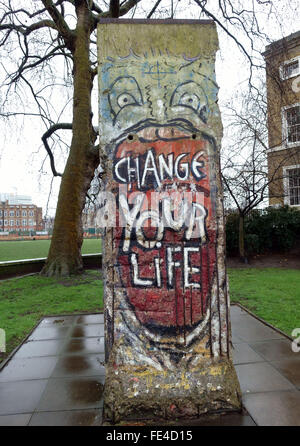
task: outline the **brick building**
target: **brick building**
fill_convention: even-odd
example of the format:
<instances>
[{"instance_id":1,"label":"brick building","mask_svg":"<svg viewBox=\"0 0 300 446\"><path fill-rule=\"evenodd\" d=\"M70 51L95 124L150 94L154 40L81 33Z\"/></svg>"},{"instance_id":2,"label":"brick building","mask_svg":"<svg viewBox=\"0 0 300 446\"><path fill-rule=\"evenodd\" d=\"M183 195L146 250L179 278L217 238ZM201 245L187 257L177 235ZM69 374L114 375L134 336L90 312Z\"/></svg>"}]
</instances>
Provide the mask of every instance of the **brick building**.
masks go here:
<instances>
[{"instance_id":1,"label":"brick building","mask_svg":"<svg viewBox=\"0 0 300 446\"><path fill-rule=\"evenodd\" d=\"M300 31L288 36L267 46L264 55L266 63L267 87L268 113L269 146L268 155L268 171L271 182L269 189L269 205L285 205L300 207Z\"/></svg>"},{"instance_id":2,"label":"brick building","mask_svg":"<svg viewBox=\"0 0 300 446\"><path fill-rule=\"evenodd\" d=\"M43 227L42 208L35 205L31 202L31 197L11 194L0 194L0 232L17 232L42 231Z\"/></svg>"}]
</instances>

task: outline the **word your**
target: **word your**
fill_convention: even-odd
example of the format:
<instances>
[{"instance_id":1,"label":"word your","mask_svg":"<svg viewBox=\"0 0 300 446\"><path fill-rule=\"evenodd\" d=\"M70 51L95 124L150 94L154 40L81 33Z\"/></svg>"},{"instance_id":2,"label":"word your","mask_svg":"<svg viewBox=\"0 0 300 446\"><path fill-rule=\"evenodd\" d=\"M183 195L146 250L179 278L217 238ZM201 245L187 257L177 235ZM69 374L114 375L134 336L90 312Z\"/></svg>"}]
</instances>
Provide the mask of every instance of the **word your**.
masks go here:
<instances>
[{"instance_id":1,"label":"word your","mask_svg":"<svg viewBox=\"0 0 300 446\"><path fill-rule=\"evenodd\" d=\"M169 228L177 232L186 227L185 240L189 240L192 238L198 238L205 239L205 219L208 213L202 203L195 201L191 203L187 200L173 201L169 195L162 199L161 213L159 210L158 202L152 204L152 208L143 211L146 196L142 193L134 193L134 198L132 201L130 196L121 195L119 198L120 210L125 220L120 226L125 228L124 240L122 248L124 252L129 250L132 238L132 232L135 228L137 242L144 248L153 249L164 237L164 229ZM151 226L157 228L154 240L150 240L145 235L143 228L149 227L149 221ZM202 202L202 193L197 196ZM130 203L132 204L130 209Z\"/></svg>"},{"instance_id":2,"label":"word your","mask_svg":"<svg viewBox=\"0 0 300 446\"><path fill-rule=\"evenodd\" d=\"M120 184L118 198L112 192L100 192L97 198L96 225L101 228L118 227L126 228L125 246L129 249L128 243L134 227L140 242L143 238L142 229L150 226L158 228L157 239L159 242L163 237L164 229L168 228L178 231L186 227L186 240L197 237L205 237L205 231L204 226L207 215L207 211L204 205L204 193L200 192L178 191L151 192L147 194L140 192L127 193L127 187ZM153 248L156 243L145 241L141 244L146 248ZM117 220L117 210L119 217Z\"/></svg>"},{"instance_id":3,"label":"word your","mask_svg":"<svg viewBox=\"0 0 300 446\"><path fill-rule=\"evenodd\" d=\"M116 180L121 183L130 184L135 181L138 189L144 189L154 178L159 188L165 179L171 179L176 178L183 181L188 179L191 174L198 181L205 177L205 173L201 170L204 166L204 161L198 159L204 155L202 151L196 153L193 157L191 163L184 160L190 153L181 153L175 159L173 153L168 154L166 158L163 153L157 156L153 149L149 149L146 153L146 155L139 155L133 159L129 156L120 159L116 159L114 167L114 172Z\"/></svg>"}]
</instances>

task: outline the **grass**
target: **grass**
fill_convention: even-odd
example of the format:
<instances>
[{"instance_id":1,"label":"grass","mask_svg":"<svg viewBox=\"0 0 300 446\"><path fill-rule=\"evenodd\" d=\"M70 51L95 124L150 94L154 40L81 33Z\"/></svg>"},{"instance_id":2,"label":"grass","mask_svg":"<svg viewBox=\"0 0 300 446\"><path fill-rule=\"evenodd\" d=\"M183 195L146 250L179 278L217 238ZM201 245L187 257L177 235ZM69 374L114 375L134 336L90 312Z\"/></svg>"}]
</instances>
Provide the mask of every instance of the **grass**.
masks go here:
<instances>
[{"instance_id":1,"label":"grass","mask_svg":"<svg viewBox=\"0 0 300 446\"><path fill-rule=\"evenodd\" d=\"M269 268L257 269L251 268L246 269L230 269L228 272L229 276L230 294L232 303L237 302L243 305L255 314L284 332L290 336L294 328L300 327L300 270Z\"/></svg>"},{"instance_id":2,"label":"grass","mask_svg":"<svg viewBox=\"0 0 300 446\"><path fill-rule=\"evenodd\" d=\"M47 257L49 248L50 246L51 240L26 240L24 241L0 241L0 261L6 261L37 258ZM82 252L84 254L89 254L101 252L101 239L84 239L83 243Z\"/></svg>"},{"instance_id":3,"label":"grass","mask_svg":"<svg viewBox=\"0 0 300 446\"><path fill-rule=\"evenodd\" d=\"M0 287L0 328L5 329L7 341L7 354L13 350L35 326L41 317L51 314L56 315L85 312L96 312L103 308L103 289L99 271L89 270L85 274L67 279L58 279L41 277L37 275L3 281ZM239 302L260 317L291 336L292 329L300 327L300 274L298 270L292 270L271 268L259 269L247 268L249 269L229 269L230 292L232 303ZM5 356L0 354L0 361Z\"/></svg>"},{"instance_id":4,"label":"grass","mask_svg":"<svg viewBox=\"0 0 300 446\"><path fill-rule=\"evenodd\" d=\"M17 279L11 279L1 282L0 291L0 328L4 329L6 333L6 355L10 353L24 338L34 327L41 318L46 315L58 315L71 313L94 312L99 312L103 307L103 290L99 271L89 270L82 275L58 280L53 278L40 277L39 275L29 276ZM0 354L0 362L4 358L4 354Z\"/></svg>"}]
</instances>

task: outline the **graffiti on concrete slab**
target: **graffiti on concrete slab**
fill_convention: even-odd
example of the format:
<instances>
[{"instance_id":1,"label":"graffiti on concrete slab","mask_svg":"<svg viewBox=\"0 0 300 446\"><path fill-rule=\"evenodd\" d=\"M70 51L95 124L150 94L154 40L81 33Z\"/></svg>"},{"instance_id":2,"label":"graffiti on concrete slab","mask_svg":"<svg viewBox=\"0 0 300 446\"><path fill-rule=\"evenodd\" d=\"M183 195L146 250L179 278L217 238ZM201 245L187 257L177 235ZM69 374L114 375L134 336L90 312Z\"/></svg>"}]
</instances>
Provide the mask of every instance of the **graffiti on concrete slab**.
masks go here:
<instances>
[{"instance_id":1,"label":"graffiti on concrete slab","mask_svg":"<svg viewBox=\"0 0 300 446\"><path fill-rule=\"evenodd\" d=\"M117 198L117 226L107 231L105 249L110 260L107 268L106 295L110 304L107 317L112 330L111 345L117 338L130 345L135 338L135 346L151 342L154 357L158 351L168 351L170 347L182 353L182 348L201 342L209 355L227 354L227 334L221 335L220 324L227 325L227 316L221 321L219 314L220 306L227 306L226 278L223 271L218 271L218 217L216 169L217 155L214 122L218 116L216 105L217 90L211 61L199 56L190 58L185 55L176 56L167 52L151 50L147 53L137 54L132 51L125 57L110 57L101 65L100 114L103 118L100 129L101 143L106 149L111 165L111 176L107 187ZM222 283L222 300L219 294L219 283L220 279Z\"/></svg>"},{"instance_id":2,"label":"graffiti on concrete slab","mask_svg":"<svg viewBox=\"0 0 300 446\"><path fill-rule=\"evenodd\" d=\"M222 192L219 156L222 126L217 100L218 88L215 81L214 64L218 45L215 25L211 22L140 22L118 20L118 24L113 22L101 22L98 29L99 57L99 115L100 154L105 160L105 192L102 221L105 232L103 243L106 363L106 381L104 393L104 413L107 419L117 421L128 416L157 416L161 419L191 416L196 417L211 410L240 410L239 387L230 352L229 303L224 253L225 249Z\"/></svg>"}]
</instances>

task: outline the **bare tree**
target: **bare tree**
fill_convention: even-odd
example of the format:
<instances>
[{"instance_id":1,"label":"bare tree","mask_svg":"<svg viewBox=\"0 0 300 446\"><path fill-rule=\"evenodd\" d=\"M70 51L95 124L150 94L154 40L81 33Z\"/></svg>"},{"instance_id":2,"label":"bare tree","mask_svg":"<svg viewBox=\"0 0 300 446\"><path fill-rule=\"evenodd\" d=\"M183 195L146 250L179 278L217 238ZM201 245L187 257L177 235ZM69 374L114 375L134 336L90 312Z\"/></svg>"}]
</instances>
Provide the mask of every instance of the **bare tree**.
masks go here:
<instances>
[{"instance_id":1,"label":"bare tree","mask_svg":"<svg viewBox=\"0 0 300 446\"><path fill-rule=\"evenodd\" d=\"M269 188L275 180L283 180L282 167L286 161L291 159L291 153L287 152L278 162L272 172L269 171L267 162L268 142L268 114L265 85L263 81L256 91L249 91L247 95L242 98L239 96L225 107L227 118L230 123L227 127L222 155L222 175L224 186L225 208L236 208L239 216L239 255L242 262L248 262L245 248L245 219L252 210L262 205L266 205L269 197Z\"/></svg>"},{"instance_id":2,"label":"bare tree","mask_svg":"<svg viewBox=\"0 0 300 446\"><path fill-rule=\"evenodd\" d=\"M6 75L4 83L7 87L3 104L10 108L12 104L10 99L13 93L18 100L24 101L24 89L31 94L37 110L30 115L41 117L47 129L41 137L50 160L53 176L62 176L57 206L52 240L47 261L42 273L46 275L68 275L82 270L81 250L82 240L81 214L84 207L87 193L96 168L99 164L99 149L96 144L97 134L92 125L92 114L91 95L94 79L97 73L95 32L99 18L114 17L121 17L134 10L142 0L109 1L109 3L90 0L42 0L26 2L26 7L19 0L0 1L0 46L2 50L1 66ZM72 122L56 122L49 101L49 96L45 92L58 87L57 70L55 66L57 63L62 65L64 73L63 85L72 84ZM72 130L72 134L67 161L62 173L58 171L50 141L58 132ZM19 111L5 111L3 106L1 111L3 116L18 115ZM150 19L160 4L158 0L148 13Z\"/></svg>"},{"instance_id":3,"label":"bare tree","mask_svg":"<svg viewBox=\"0 0 300 446\"><path fill-rule=\"evenodd\" d=\"M95 31L100 18L131 16L138 13L140 17L152 18L157 16L168 18L178 16L180 10L190 11L194 18L203 16L214 20L222 31L233 40L248 62L251 70L259 65L256 61L256 56L259 52L256 42L269 39L267 35L262 31L257 14L257 8L263 8L267 15L276 14L275 1L248 1L249 8L245 8L240 0L222 0L215 2L205 0L165 1L161 0L150 2L143 0L104 1L96 0L28 0L25 5L19 0L0 1L0 25L1 69L4 74L3 85L5 89L1 111L3 116L17 115L21 113L39 117L47 128L42 138L54 176L61 176L61 181L52 240L46 265L43 270L44 275L67 275L82 271L81 249L82 241L82 227L81 216L89 186L100 160L97 143L97 135L92 122L92 105L91 96L94 80L97 72ZM64 112L56 113L51 92L56 91L58 96L65 87L71 88L71 93L66 95L66 102L72 103L72 121L66 121ZM53 140L63 143L62 135L71 132L67 161L63 169L58 168L53 150ZM23 105L23 109L12 111L12 96L18 101L18 109ZM31 104L32 109L24 111L27 107L28 93L32 98Z\"/></svg>"}]
</instances>

